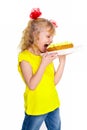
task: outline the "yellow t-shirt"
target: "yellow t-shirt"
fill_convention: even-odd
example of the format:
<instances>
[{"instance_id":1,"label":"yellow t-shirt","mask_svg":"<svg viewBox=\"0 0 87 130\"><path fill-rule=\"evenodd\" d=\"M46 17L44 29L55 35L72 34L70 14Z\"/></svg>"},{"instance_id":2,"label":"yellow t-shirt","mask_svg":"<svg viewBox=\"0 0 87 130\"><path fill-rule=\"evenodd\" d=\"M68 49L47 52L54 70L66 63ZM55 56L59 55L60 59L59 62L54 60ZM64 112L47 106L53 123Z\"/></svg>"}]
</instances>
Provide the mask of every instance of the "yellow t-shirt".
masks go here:
<instances>
[{"instance_id":1,"label":"yellow t-shirt","mask_svg":"<svg viewBox=\"0 0 87 130\"><path fill-rule=\"evenodd\" d=\"M26 83L26 88L24 94L24 102L25 112L30 115L38 115L45 114L54 110L60 106L60 103L58 95L54 82L54 67L53 63L50 63L46 68L43 75L41 80L37 86L34 90L30 90L28 86L27 85ZM41 62L41 58L43 57L39 56L33 54L27 50L24 51L19 53L18 56L18 69L22 77L23 78L19 64L22 60L26 60L25 61L29 62L29 64L30 64L32 68L33 74L35 74L38 69Z\"/></svg>"}]
</instances>

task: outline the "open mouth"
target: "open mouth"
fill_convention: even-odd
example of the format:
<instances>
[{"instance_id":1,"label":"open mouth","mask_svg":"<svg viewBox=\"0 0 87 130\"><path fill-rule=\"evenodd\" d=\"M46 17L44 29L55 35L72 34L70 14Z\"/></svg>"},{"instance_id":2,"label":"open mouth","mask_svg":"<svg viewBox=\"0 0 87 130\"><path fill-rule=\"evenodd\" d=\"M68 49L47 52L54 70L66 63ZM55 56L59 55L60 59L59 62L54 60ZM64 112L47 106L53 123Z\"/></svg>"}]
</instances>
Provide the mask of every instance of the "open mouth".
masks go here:
<instances>
[{"instance_id":1,"label":"open mouth","mask_svg":"<svg viewBox=\"0 0 87 130\"><path fill-rule=\"evenodd\" d=\"M44 46L46 49L49 45L50 44L45 44Z\"/></svg>"}]
</instances>

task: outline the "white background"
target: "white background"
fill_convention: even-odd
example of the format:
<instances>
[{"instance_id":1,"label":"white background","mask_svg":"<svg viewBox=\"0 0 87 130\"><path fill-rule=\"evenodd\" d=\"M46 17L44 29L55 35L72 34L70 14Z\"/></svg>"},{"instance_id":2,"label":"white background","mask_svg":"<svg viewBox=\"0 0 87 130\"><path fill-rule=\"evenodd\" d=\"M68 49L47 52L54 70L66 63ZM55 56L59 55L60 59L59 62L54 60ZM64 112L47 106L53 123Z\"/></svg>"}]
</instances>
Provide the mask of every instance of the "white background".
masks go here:
<instances>
[{"instance_id":1,"label":"white background","mask_svg":"<svg viewBox=\"0 0 87 130\"><path fill-rule=\"evenodd\" d=\"M82 48L74 53L67 56L65 68L63 76L60 82L57 87L58 92L59 92L61 103L60 111L61 115L62 125L62 130L87 130L87 88L86 90L87 84L87 30L87 9L86 0L46 0L48 1L42 0L13 0L15 1L9 0L3 0L0 4L0 130L21 130L21 127L24 114L23 101L23 94L25 86L17 70L17 55L18 51L17 47L19 44L21 36L21 34L23 30L26 26L29 19L29 13L31 9L35 7L39 7L41 9L42 13L42 17L50 19L54 19L58 24L59 28L58 26L56 37L54 39L55 42L66 41L71 41L73 42L75 46L80 45L82 46ZM46 130L44 123L41 128L41 130ZM58 62L55 62L55 67L57 63Z\"/></svg>"}]
</instances>

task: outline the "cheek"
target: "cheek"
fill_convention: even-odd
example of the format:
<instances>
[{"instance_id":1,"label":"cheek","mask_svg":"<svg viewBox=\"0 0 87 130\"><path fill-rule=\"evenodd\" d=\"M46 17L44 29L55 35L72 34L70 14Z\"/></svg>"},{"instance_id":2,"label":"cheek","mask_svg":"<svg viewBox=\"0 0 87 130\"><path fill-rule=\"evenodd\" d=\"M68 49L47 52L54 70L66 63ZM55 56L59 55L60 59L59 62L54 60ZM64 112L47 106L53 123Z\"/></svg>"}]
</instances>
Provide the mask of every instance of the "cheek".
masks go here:
<instances>
[{"instance_id":1,"label":"cheek","mask_svg":"<svg viewBox=\"0 0 87 130\"><path fill-rule=\"evenodd\" d=\"M37 44L37 45L40 50L42 49L43 45L40 43Z\"/></svg>"},{"instance_id":2,"label":"cheek","mask_svg":"<svg viewBox=\"0 0 87 130\"><path fill-rule=\"evenodd\" d=\"M40 47L44 46L44 40L42 39L38 41L38 46Z\"/></svg>"}]
</instances>

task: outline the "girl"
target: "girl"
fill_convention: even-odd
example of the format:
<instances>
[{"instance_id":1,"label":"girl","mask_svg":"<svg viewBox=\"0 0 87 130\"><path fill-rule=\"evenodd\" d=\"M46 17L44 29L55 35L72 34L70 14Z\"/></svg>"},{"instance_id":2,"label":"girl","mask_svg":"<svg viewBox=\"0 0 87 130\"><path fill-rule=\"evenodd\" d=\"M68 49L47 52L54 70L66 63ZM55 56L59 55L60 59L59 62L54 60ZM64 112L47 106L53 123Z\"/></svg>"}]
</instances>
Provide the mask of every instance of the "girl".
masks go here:
<instances>
[{"instance_id":1,"label":"girl","mask_svg":"<svg viewBox=\"0 0 87 130\"><path fill-rule=\"evenodd\" d=\"M30 17L33 19L30 19L27 26L23 32L23 36L21 42L21 51L18 55L18 69L26 85L26 88L24 94L24 99L25 115L22 127L22 130L39 130L41 125L44 120L48 130L60 130L61 128L61 123L59 111L60 103L58 95L56 88L56 86L59 82L63 73L64 68L65 64L65 56L58 56L57 53L53 53L49 54L47 52L47 47L52 43L53 37L55 33L55 28L54 24L50 21L46 19L42 18L40 18L38 17L42 14L41 13L39 9L33 9L33 10L30 15ZM55 71L53 63L54 58L55 59L58 58L59 60L59 64L57 70ZM40 54L43 53L43 55Z\"/></svg>"}]
</instances>

